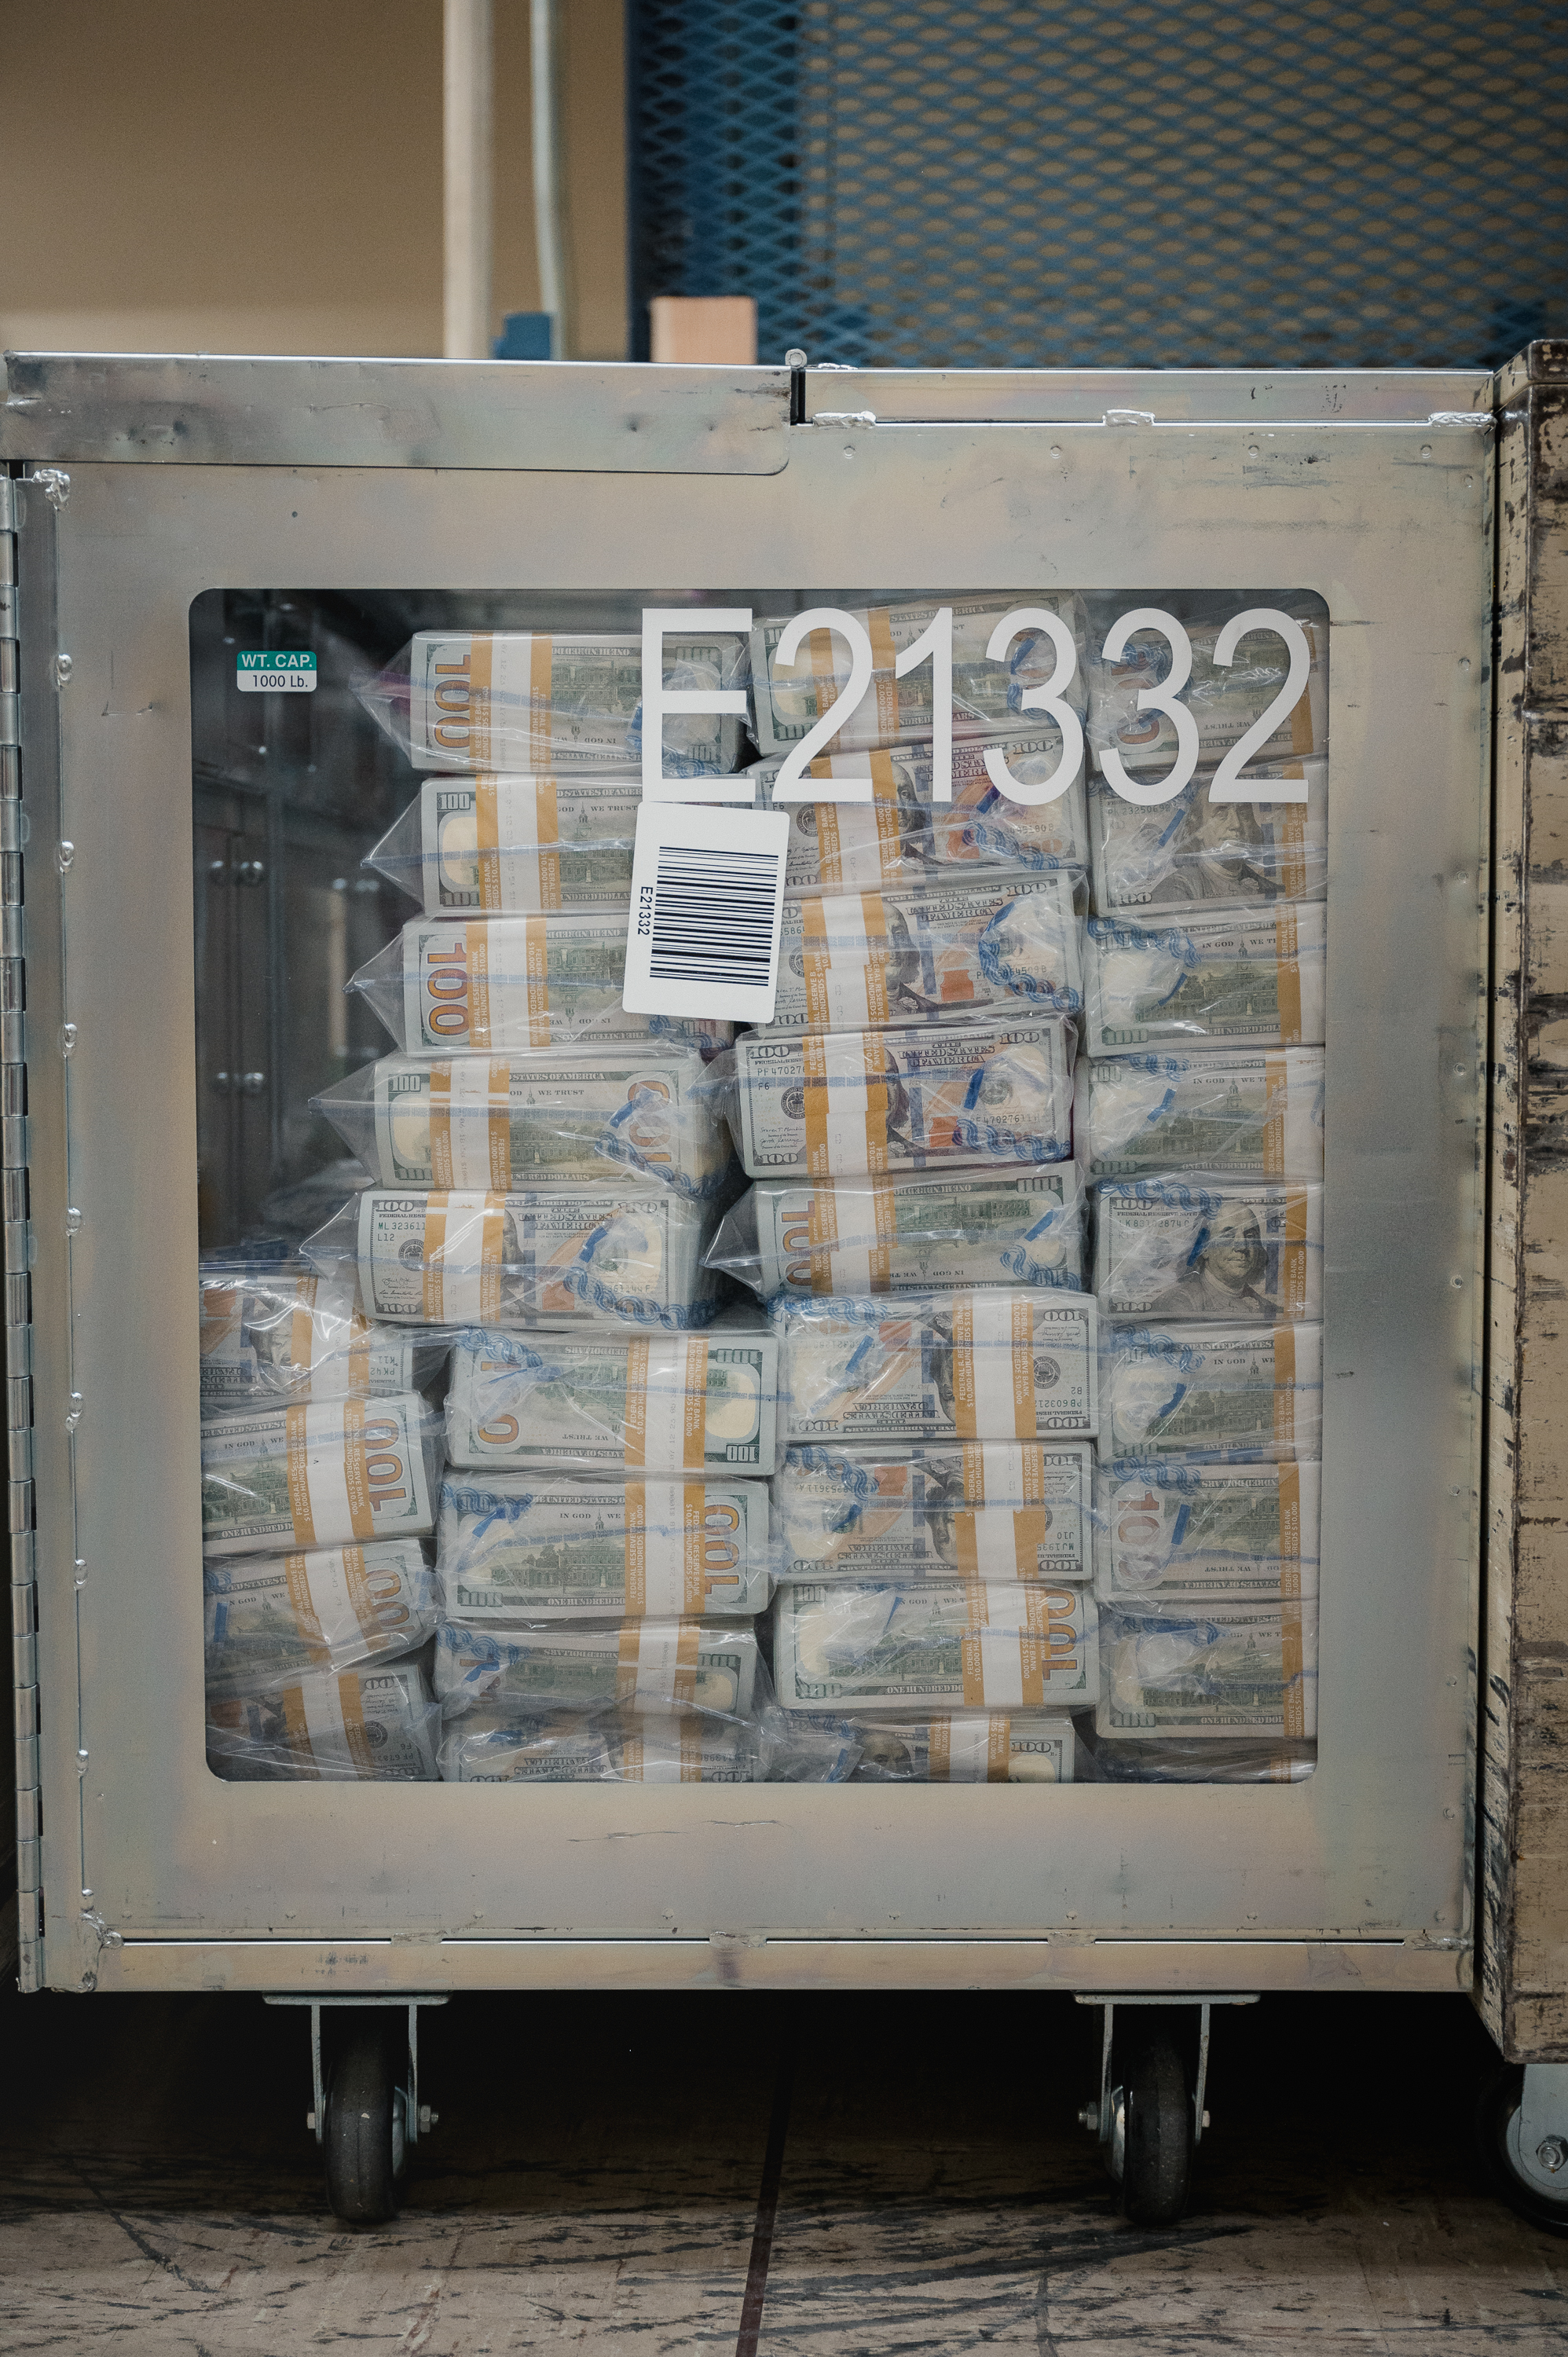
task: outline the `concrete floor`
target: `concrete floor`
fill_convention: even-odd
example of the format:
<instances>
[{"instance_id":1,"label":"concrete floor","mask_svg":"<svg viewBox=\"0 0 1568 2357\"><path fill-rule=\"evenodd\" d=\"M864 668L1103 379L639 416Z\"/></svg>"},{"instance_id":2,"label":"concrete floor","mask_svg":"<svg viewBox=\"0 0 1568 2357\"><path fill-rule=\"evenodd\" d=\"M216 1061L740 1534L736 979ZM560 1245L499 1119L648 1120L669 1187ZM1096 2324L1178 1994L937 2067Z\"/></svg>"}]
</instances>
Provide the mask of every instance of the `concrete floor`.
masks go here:
<instances>
[{"instance_id":1,"label":"concrete floor","mask_svg":"<svg viewBox=\"0 0 1568 2357\"><path fill-rule=\"evenodd\" d=\"M1468 2113L1489 2049L1460 1999L1281 1998L1218 2018L1211 2108L1190 2217L1177 2231L1141 2233L1120 2222L1092 2141L1074 2122L1094 2083L1096 2016L1055 1998L469 1997L425 2018L421 2090L441 2113L393 2228L349 2232L328 2216L304 2116L309 2098L306 2017L243 1998L137 1999L48 1996L0 2003L9 2087L0 2119L0 2345L7 2351L114 2352L116 2357L283 2357L324 2348L437 2357L568 2350L611 2357L736 2349L780 2057L793 2040L796 2061L756 2357L951 2357L992 2348L1058 2357L1176 2357L1240 2350L1280 2357L1568 2351L1568 2242L1522 2223L1486 2190L1469 2148Z\"/></svg>"}]
</instances>

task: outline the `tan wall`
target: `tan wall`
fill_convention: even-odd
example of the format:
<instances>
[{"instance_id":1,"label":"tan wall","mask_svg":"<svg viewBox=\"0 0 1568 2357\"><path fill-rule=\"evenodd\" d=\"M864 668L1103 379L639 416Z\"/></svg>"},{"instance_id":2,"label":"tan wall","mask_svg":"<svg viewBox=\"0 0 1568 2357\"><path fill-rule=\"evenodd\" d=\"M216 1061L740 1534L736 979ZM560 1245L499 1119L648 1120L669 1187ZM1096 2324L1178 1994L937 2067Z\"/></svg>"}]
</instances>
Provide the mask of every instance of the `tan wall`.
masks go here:
<instances>
[{"instance_id":1,"label":"tan wall","mask_svg":"<svg viewBox=\"0 0 1568 2357\"><path fill-rule=\"evenodd\" d=\"M442 0L278 0L250 9L232 0L3 0L0 33L6 129L0 145L0 337L7 348L426 354L442 350ZM579 318L574 357L624 357L626 324L622 8L619 0L562 0L568 200ZM496 0L495 315L538 307L531 194L528 0Z\"/></svg>"}]
</instances>

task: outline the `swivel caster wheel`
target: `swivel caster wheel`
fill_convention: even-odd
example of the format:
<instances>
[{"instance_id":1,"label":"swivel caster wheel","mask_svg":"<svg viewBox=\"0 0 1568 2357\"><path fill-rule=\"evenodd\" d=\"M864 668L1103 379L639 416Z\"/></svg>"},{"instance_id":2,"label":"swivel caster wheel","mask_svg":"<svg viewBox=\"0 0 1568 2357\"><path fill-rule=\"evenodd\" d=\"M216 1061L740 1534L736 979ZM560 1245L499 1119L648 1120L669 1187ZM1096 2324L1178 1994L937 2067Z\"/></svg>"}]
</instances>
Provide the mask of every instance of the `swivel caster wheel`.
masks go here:
<instances>
[{"instance_id":1,"label":"swivel caster wheel","mask_svg":"<svg viewBox=\"0 0 1568 2357\"><path fill-rule=\"evenodd\" d=\"M1568 2066L1533 2066L1528 2076L1534 2083L1528 2088L1524 2067L1503 2065L1493 2075L1483 2090L1477 2114L1477 2131L1482 2161L1497 2191L1510 2206L1531 2222L1561 2233L1568 2231Z\"/></svg>"},{"instance_id":2,"label":"swivel caster wheel","mask_svg":"<svg viewBox=\"0 0 1568 2357\"><path fill-rule=\"evenodd\" d=\"M1187 2200L1193 2151L1194 2104L1181 2048L1171 2029L1155 2014L1128 2015L1117 2026L1119 2083L1112 2089L1111 2173L1119 2189L1122 2212L1133 2223L1150 2226L1169 2225L1179 2220Z\"/></svg>"},{"instance_id":3,"label":"swivel caster wheel","mask_svg":"<svg viewBox=\"0 0 1568 2357\"><path fill-rule=\"evenodd\" d=\"M406 2162L405 2093L393 2056L393 2044L386 2014L366 2012L349 2018L326 2089L323 2144L328 2200L333 2212L346 2223L386 2222L398 2213L398 2182Z\"/></svg>"}]
</instances>

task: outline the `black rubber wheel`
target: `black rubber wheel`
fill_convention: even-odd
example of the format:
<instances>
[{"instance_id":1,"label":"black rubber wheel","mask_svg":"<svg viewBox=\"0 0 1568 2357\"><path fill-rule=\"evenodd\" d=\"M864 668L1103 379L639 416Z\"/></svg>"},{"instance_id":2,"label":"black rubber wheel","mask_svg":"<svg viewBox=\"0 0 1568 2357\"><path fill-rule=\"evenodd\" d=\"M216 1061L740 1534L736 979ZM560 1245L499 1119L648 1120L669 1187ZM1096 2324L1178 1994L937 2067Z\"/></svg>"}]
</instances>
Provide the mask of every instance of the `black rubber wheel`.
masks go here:
<instances>
[{"instance_id":1,"label":"black rubber wheel","mask_svg":"<svg viewBox=\"0 0 1568 2357\"><path fill-rule=\"evenodd\" d=\"M1561 2233L1568 2233L1568 2181L1563 2184L1561 2194L1528 2175L1519 2133L1524 2075L1522 2066L1500 2066L1483 2087L1477 2112L1477 2133L1481 2159L1495 2190L1517 2212L1533 2222ZM1563 2167L1563 2179L1568 2179L1568 2166Z\"/></svg>"},{"instance_id":2,"label":"black rubber wheel","mask_svg":"<svg viewBox=\"0 0 1568 2357\"><path fill-rule=\"evenodd\" d=\"M1173 2031L1155 2020L1140 2026L1130 2041L1121 2072L1124 2108L1121 2190L1121 2210L1131 2222L1148 2226L1169 2225L1180 2218L1187 2199L1192 2158L1193 2110L1187 2070Z\"/></svg>"},{"instance_id":3,"label":"black rubber wheel","mask_svg":"<svg viewBox=\"0 0 1568 2357\"><path fill-rule=\"evenodd\" d=\"M397 2215L397 2179L402 2160L399 2111L403 2099L384 2015L357 2013L345 2027L330 2072L326 2097L324 2151L328 2203L336 2216L349 2223L381 2223Z\"/></svg>"}]
</instances>

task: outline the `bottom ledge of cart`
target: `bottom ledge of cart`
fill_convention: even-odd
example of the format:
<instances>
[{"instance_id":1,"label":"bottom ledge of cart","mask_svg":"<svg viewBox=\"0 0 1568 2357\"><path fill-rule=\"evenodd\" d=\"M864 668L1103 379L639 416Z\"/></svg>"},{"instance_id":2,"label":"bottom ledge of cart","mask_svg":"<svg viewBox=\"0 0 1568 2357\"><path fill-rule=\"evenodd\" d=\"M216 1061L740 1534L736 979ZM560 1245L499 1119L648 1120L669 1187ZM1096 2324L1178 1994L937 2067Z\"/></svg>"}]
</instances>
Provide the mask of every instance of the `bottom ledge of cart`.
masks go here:
<instances>
[{"instance_id":1,"label":"bottom ledge of cart","mask_svg":"<svg viewBox=\"0 0 1568 2357\"><path fill-rule=\"evenodd\" d=\"M1467 1990L1472 1982L1472 1950L1417 1936L1203 1938L1095 1936L834 1938L718 1934L708 1936L314 1940L165 1940L127 1935L98 1953L97 1987L113 1990L397 1991L538 1988L1006 1989L1111 1992Z\"/></svg>"}]
</instances>

